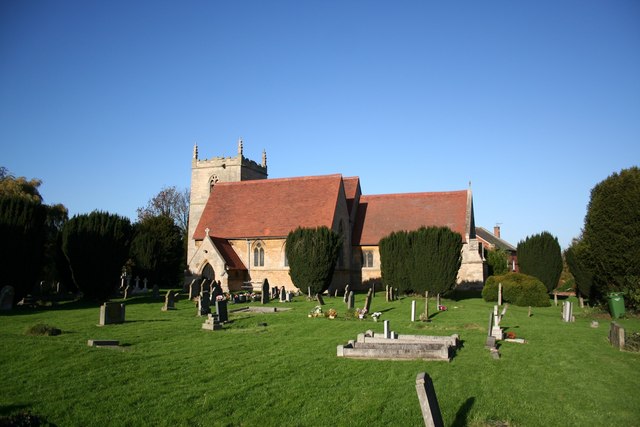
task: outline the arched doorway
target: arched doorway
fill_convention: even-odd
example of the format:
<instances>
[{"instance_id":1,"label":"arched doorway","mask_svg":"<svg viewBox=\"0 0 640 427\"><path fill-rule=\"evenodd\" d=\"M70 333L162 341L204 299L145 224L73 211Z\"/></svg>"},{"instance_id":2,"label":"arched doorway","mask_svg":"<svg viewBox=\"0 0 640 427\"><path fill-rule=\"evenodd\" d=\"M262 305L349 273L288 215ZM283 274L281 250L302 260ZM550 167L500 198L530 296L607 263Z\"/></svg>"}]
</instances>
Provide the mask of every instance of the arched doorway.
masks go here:
<instances>
[{"instance_id":1,"label":"arched doorway","mask_svg":"<svg viewBox=\"0 0 640 427\"><path fill-rule=\"evenodd\" d=\"M213 268L208 262L203 269L201 275L202 277L207 279L212 281L215 277L215 273Z\"/></svg>"}]
</instances>

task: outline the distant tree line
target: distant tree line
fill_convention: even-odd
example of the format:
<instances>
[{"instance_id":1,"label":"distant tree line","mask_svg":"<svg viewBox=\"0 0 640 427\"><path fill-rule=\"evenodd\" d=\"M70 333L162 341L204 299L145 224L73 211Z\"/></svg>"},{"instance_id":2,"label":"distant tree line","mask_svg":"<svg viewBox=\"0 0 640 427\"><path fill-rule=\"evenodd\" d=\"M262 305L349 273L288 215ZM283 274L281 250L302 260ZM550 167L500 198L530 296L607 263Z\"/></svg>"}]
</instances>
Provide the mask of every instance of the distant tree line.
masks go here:
<instances>
[{"instance_id":1,"label":"distant tree line","mask_svg":"<svg viewBox=\"0 0 640 427\"><path fill-rule=\"evenodd\" d=\"M41 281L61 281L69 288L81 291L87 299L106 300L111 296L119 283L119 278L123 272L149 279L150 283L165 287L175 286L179 283L185 264L186 211L188 213L188 198L185 191L179 192L174 187L162 189L158 195L149 201L148 206L138 209L139 221L133 224L128 218L106 212L99 212L77 215L69 219L67 210L62 204L50 205L44 204L38 188L43 181L14 176L4 167L0 167L0 234L3 238L0 247L0 286L12 285L16 292L16 300L38 289L37 284Z\"/></svg>"}]
</instances>

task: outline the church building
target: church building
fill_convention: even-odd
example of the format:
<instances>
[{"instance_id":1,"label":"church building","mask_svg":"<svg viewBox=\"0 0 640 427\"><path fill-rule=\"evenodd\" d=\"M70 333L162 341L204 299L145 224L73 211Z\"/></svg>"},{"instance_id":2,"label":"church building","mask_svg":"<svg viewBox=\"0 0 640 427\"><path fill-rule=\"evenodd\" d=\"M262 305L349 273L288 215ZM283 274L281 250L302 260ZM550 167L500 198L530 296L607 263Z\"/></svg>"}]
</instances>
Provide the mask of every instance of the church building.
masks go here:
<instances>
[{"instance_id":1,"label":"church building","mask_svg":"<svg viewBox=\"0 0 640 427\"><path fill-rule=\"evenodd\" d=\"M188 268L192 274L220 281L224 289L237 290L253 284L257 288L266 277L271 285L294 290L285 253L285 243L288 233L296 228L325 226L341 234L344 240L330 289L343 288L347 284L354 288L382 282L378 246L379 240L394 231L417 229L422 226L446 226L461 235L463 240L462 261L457 280L458 286L481 286L484 281L484 264L475 231L472 194L470 189L444 192L405 193L377 195L362 195L359 177L344 177L340 174L268 179L266 151L259 164L243 156L243 140L239 140L237 156L199 159L197 146L193 148L189 221Z\"/></svg>"}]
</instances>

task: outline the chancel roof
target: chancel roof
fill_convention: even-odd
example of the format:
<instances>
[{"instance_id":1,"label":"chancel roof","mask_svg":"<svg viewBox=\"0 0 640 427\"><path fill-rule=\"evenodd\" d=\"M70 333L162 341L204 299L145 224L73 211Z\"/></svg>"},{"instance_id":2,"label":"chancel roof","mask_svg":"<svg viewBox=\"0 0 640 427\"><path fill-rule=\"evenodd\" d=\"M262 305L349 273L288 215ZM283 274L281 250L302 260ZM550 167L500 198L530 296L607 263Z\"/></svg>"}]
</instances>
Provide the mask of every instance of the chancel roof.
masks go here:
<instances>
[{"instance_id":1,"label":"chancel roof","mask_svg":"<svg viewBox=\"0 0 640 427\"><path fill-rule=\"evenodd\" d=\"M323 226L332 227L342 183L342 175L337 174L320 176L256 180L226 183L219 183L214 186L194 234L193 239L202 240L208 232L210 236L227 239L241 238L286 237L289 232L299 227L314 227Z\"/></svg>"},{"instance_id":2,"label":"chancel roof","mask_svg":"<svg viewBox=\"0 0 640 427\"><path fill-rule=\"evenodd\" d=\"M424 226L446 226L460 234L465 242L469 232L471 215L470 194L468 190L461 191L395 194L361 196L352 241L355 246L377 246L381 238L395 231L412 231Z\"/></svg>"}]
</instances>

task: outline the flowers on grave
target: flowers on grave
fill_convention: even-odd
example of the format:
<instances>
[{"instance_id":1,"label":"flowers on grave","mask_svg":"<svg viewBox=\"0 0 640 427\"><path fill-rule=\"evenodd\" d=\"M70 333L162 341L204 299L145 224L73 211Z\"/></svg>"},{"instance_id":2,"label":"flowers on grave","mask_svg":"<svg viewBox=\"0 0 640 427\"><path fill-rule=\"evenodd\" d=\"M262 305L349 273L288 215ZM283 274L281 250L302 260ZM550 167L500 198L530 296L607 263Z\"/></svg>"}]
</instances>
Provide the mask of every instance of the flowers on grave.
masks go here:
<instances>
[{"instance_id":1,"label":"flowers on grave","mask_svg":"<svg viewBox=\"0 0 640 427\"><path fill-rule=\"evenodd\" d=\"M333 318L337 317L337 310L336 310L333 308L332 308L327 311L327 317L331 318L329 319L335 319Z\"/></svg>"},{"instance_id":2,"label":"flowers on grave","mask_svg":"<svg viewBox=\"0 0 640 427\"><path fill-rule=\"evenodd\" d=\"M366 316L367 311L366 308L361 308L363 309L357 308L356 308L355 312L359 319L364 319Z\"/></svg>"},{"instance_id":3,"label":"flowers on grave","mask_svg":"<svg viewBox=\"0 0 640 427\"><path fill-rule=\"evenodd\" d=\"M507 331L506 334L506 338L509 339L515 339L516 337L516 336L515 332L509 331Z\"/></svg>"},{"instance_id":4,"label":"flowers on grave","mask_svg":"<svg viewBox=\"0 0 640 427\"><path fill-rule=\"evenodd\" d=\"M371 316L376 323L380 317L382 313L380 312L374 312Z\"/></svg>"},{"instance_id":5,"label":"flowers on grave","mask_svg":"<svg viewBox=\"0 0 640 427\"><path fill-rule=\"evenodd\" d=\"M228 298L224 295L217 295L216 297L216 301L223 301L227 299Z\"/></svg>"},{"instance_id":6,"label":"flowers on grave","mask_svg":"<svg viewBox=\"0 0 640 427\"><path fill-rule=\"evenodd\" d=\"M443 305L438 305L438 311L447 311L447 307Z\"/></svg>"},{"instance_id":7,"label":"flowers on grave","mask_svg":"<svg viewBox=\"0 0 640 427\"><path fill-rule=\"evenodd\" d=\"M317 306L312 310L310 311L308 317L322 317L323 315L322 309L321 306Z\"/></svg>"}]
</instances>

